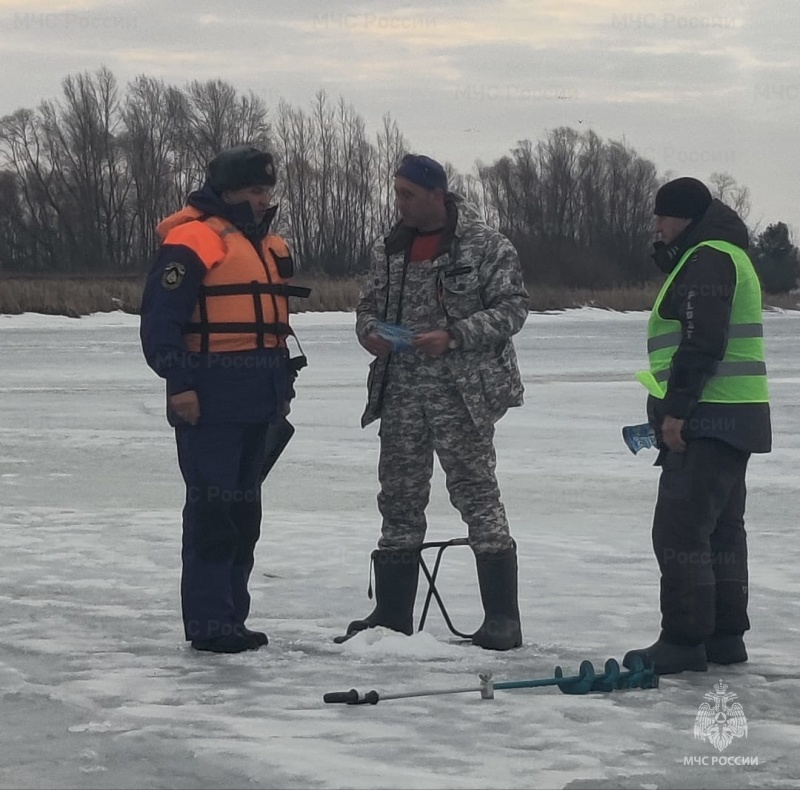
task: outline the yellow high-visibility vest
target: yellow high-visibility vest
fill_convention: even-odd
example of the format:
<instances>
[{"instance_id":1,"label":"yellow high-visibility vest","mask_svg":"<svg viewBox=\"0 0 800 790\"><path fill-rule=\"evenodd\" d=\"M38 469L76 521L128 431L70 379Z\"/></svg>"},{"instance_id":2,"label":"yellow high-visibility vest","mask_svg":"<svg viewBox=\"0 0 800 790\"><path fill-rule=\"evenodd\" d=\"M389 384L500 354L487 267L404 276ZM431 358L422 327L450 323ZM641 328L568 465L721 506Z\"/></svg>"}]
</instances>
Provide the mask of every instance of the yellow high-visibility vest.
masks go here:
<instances>
[{"instance_id":1,"label":"yellow high-visibility vest","mask_svg":"<svg viewBox=\"0 0 800 790\"><path fill-rule=\"evenodd\" d=\"M648 322L648 342L649 370L637 372L636 378L656 398L663 399L666 394L672 359L682 339L681 321L661 318L659 309L671 284L694 252L702 245L727 253L735 264L736 278L727 343L723 359L718 363L714 374L705 385L699 402L716 403L769 403L763 334L761 289L759 280L752 263L744 250L728 242L713 240L695 245L684 254L665 282L655 302Z\"/></svg>"}]
</instances>

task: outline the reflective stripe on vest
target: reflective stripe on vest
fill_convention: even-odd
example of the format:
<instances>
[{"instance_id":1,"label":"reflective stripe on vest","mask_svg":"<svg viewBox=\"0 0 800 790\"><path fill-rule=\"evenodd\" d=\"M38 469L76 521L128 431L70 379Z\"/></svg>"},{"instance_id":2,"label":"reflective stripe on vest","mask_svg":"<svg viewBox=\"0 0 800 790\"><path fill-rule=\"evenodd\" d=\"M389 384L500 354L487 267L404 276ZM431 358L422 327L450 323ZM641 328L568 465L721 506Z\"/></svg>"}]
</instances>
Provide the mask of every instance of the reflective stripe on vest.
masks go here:
<instances>
[{"instance_id":1,"label":"reflective stripe on vest","mask_svg":"<svg viewBox=\"0 0 800 790\"><path fill-rule=\"evenodd\" d=\"M636 379L645 386L652 395L660 399L665 397L671 368L672 359L683 337L681 321L663 319L659 313L660 307L676 276L699 247L708 246L728 254L734 263L736 278L727 342L723 359L717 364L714 374L701 392L700 402L729 403L746 403L765 402L769 400L764 349L760 282L749 258L741 248L723 241L706 241L689 249L682 257L662 287L656 300L648 324L648 352L650 369L636 374Z\"/></svg>"},{"instance_id":2,"label":"reflective stripe on vest","mask_svg":"<svg viewBox=\"0 0 800 790\"><path fill-rule=\"evenodd\" d=\"M291 256L284 240L275 234L267 235L261 245L261 254L237 228L219 217L206 217L195 209L189 208L180 213L183 223L171 229L164 240L164 244L182 244L191 248L207 268L190 323L183 328L188 351L211 353L242 351L286 346L286 336L294 334L289 324L289 296L307 298L311 289L292 286L286 282L291 275Z\"/></svg>"}]
</instances>

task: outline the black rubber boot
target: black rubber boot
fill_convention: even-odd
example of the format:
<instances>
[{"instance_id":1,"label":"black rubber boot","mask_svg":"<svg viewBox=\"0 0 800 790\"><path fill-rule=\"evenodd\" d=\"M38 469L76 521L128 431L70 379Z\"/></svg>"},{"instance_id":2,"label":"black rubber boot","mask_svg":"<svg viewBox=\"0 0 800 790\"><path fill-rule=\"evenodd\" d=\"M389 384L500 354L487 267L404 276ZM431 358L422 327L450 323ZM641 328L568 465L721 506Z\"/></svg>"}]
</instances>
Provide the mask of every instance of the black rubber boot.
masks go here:
<instances>
[{"instance_id":1,"label":"black rubber boot","mask_svg":"<svg viewBox=\"0 0 800 790\"><path fill-rule=\"evenodd\" d=\"M376 606L372 613L363 619L351 621L347 629L347 635L378 626L382 626L409 635L413 635L413 610L417 591L419 572L419 550L384 550L376 549L372 554L375 577L375 592Z\"/></svg>"},{"instance_id":2,"label":"black rubber boot","mask_svg":"<svg viewBox=\"0 0 800 790\"><path fill-rule=\"evenodd\" d=\"M658 640L653 644L646 648L628 652L623 659L623 665L628 667L628 657L634 654L645 654L652 663L655 674L660 675L676 674L685 671L707 671L708 667L704 643L696 645L680 645L667 641L662 633Z\"/></svg>"},{"instance_id":3,"label":"black rubber boot","mask_svg":"<svg viewBox=\"0 0 800 790\"><path fill-rule=\"evenodd\" d=\"M708 662L716 664L727 665L747 662L748 658L743 636L736 634L729 635L715 635L706 640L705 645L706 653Z\"/></svg>"},{"instance_id":4,"label":"black rubber boot","mask_svg":"<svg viewBox=\"0 0 800 790\"><path fill-rule=\"evenodd\" d=\"M236 633L245 637L256 643L259 647L268 645L269 641L267 634L259 631L254 631L242 625L237 627Z\"/></svg>"},{"instance_id":5,"label":"black rubber boot","mask_svg":"<svg viewBox=\"0 0 800 790\"><path fill-rule=\"evenodd\" d=\"M487 554L476 554L477 573L485 615L484 622L472 638L472 644L483 648L504 651L522 646L522 636L518 600L518 571L516 546L503 552Z\"/></svg>"},{"instance_id":6,"label":"black rubber boot","mask_svg":"<svg viewBox=\"0 0 800 790\"><path fill-rule=\"evenodd\" d=\"M249 650L257 650L259 646L256 641L242 634L232 634L210 639L193 640L191 643L192 648L199 651L203 651L219 653L237 653Z\"/></svg>"}]
</instances>

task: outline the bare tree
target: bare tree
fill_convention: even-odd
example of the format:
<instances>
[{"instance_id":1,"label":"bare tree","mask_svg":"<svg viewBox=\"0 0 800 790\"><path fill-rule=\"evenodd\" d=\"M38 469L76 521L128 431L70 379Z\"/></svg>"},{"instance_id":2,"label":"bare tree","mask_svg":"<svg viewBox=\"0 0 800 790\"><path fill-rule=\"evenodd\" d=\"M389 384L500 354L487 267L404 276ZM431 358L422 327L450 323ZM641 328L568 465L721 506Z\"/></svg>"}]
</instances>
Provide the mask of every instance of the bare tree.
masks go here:
<instances>
[{"instance_id":1,"label":"bare tree","mask_svg":"<svg viewBox=\"0 0 800 790\"><path fill-rule=\"evenodd\" d=\"M724 172L714 172L709 177L712 195L736 211L742 220L746 222L751 210L750 188L738 184L733 176Z\"/></svg>"},{"instance_id":2,"label":"bare tree","mask_svg":"<svg viewBox=\"0 0 800 790\"><path fill-rule=\"evenodd\" d=\"M310 121L302 111L296 110L283 100L278 107L276 135L284 172L284 182L280 193L287 206L287 222L288 234L293 246L293 250L303 265L312 268L318 263L315 258L314 226L315 220L311 212L313 193L313 130Z\"/></svg>"},{"instance_id":3,"label":"bare tree","mask_svg":"<svg viewBox=\"0 0 800 790\"><path fill-rule=\"evenodd\" d=\"M657 183L655 167L621 142L604 143L591 130L581 134L571 129L559 127L536 145L522 140L508 156L502 157L492 165L479 167L479 176L489 208L485 215L496 217L498 227L514 242L520 252L527 275L541 281L566 284L607 284L615 280L636 281L648 277L646 250L650 237L650 208Z\"/></svg>"},{"instance_id":4,"label":"bare tree","mask_svg":"<svg viewBox=\"0 0 800 790\"><path fill-rule=\"evenodd\" d=\"M203 172L207 162L222 150L244 144L267 148L270 144L270 128L267 118L267 112L263 101L251 93L240 96L232 85L222 80L211 80L206 82L192 81L187 89L186 134L185 142L198 172Z\"/></svg>"},{"instance_id":5,"label":"bare tree","mask_svg":"<svg viewBox=\"0 0 800 790\"><path fill-rule=\"evenodd\" d=\"M275 195L281 207L274 228L287 236L298 261L308 269L336 277L364 271L373 242L397 220L392 174L410 147L394 119L386 114L375 137L368 138L363 118L341 98L334 103L320 90L307 112L281 101L275 109L273 130L264 102L252 93L240 94L225 81L192 82L183 89L143 75L129 83L123 96L111 72L103 68L93 74L70 75L63 82L63 97L0 118L0 269L40 271L122 271L144 267L157 244L155 229L160 219L182 206L189 192L201 184L207 163L218 151L244 143L273 151L280 173ZM640 282L655 274L649 262L653 196L661 181L654 165L623 141L603 141L595 132L559 127L537 142L522 140L490 165L477 160L474 174L462 174L446 162L450 186L477 206L483 218L506 234L518 248L526 276L534 281L577 286ZM750 192L727 173L711 174L712 192L746 219L750 209Z\"/></svg>"},{"instance_id":6,"label":"bare tree","mask_svg":"<svg viewBox=\"0 0 800 790\"><path fill-rule=\"evenodd\" d=\"M30 239L25 236L26 228L18 179L12 171L0 171L0 273L4 270L13 271L23 267L29 248Z\"/></svg>"},{"instance_id":7,"label":"bare tree","mask_svg":"<svg viewBox=\"0 0 800 790\"><path fill-rule=\"evenodd\" d=\"M377 148L375 173L377 208L377 228L386 229L396 221L397 217L393 187L393 175L400 163L403 156L409 152L409 145L400 130L395 120L387 112L382 119L382 125L377 137Z\"/></svg>"},{"instance_id":8,"label":"bare tree","mask_svg":"<svg viewBox=\"0 0 800 790\"><path fill-rule=\"evenodd\" d=\"M51 183L40 122L33 110L19 110L0 121L0 141L7 170L14 176L22 208L22 214L19 232L27 237L28 257L27 265L31 270L56 269L62 261L58 258L59 244L75 239L61 238L57 228L61 203L50 187Z\"/></svg>"},{"instance_id":9,"label":"bare tree","mask_svg":"<svg viewBox=\"0 0 800 790\"><path fill-rule=\"evenodd\" d=\"M179 144L187 112L186 98L177 88L167 85L162 81L142 75L130 83L122 113L126 131L120 140L126 155L133 191L133 213L136 232L135 246L137 256L146 258L149 251L154 250L157 244L156 227L159 221L178 206L185 195L185 157Z\"/></svg>"},{"instance_id":10,"label":"bare tree","mask_svg":"<svg viewBox=\"0 0 800 790\"><path fill-rule=\"evenodd\" d=\"M126 206L129 178L115 135L119 128L119 108L116 82L109 71L102 69L94 75L84 74L66 78L63 83L64 102L43 102L37 115L22 112L6 120L4 140L12 150L11 161L28 182L31 205L38 203L39 209L31 212L39 231L47 215L54 219L61 250L60 268L74 268L79 265L89 269L121 268L127 260Z\"/></svg>"}]
</instances>

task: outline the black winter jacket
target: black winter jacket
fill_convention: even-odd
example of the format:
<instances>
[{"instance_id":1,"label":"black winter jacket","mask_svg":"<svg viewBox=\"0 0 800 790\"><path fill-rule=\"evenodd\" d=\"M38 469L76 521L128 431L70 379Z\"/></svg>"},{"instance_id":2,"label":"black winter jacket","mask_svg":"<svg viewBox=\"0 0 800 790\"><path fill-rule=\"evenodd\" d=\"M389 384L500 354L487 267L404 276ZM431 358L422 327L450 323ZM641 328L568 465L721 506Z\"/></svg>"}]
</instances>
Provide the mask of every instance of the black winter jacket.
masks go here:
<instances>
[{"instance_id":1,"label":"black winter jacket","mask_svg":"<svg viewBox=\"0 0 800 790\"><path fill-rule=\"evenodd\" d=\"M671 285L659 309L662 318L681 321L682 340L673 358L666 397L662 400L649 396L647 407L649 419L661 444L660 428L666 415L686 420L682 435L688 441L694 438L717 438L745 452L766 453L771 451L771 428L769 404L732 404L698 403L703 388L724 356L727 343L732 303L736 279L734 265L729 255L709 247L701 247L693 253ZM657 244L653 258L664 273L670 273L688 249L705 240L723 240L746 250L750 243L747 228L736 212L718 200L714 200L702 218L693 223L670 245Z\"/></svg>"}]
</instances>

